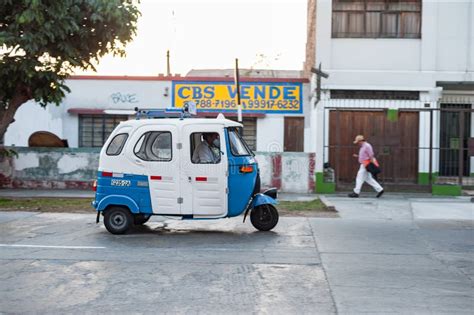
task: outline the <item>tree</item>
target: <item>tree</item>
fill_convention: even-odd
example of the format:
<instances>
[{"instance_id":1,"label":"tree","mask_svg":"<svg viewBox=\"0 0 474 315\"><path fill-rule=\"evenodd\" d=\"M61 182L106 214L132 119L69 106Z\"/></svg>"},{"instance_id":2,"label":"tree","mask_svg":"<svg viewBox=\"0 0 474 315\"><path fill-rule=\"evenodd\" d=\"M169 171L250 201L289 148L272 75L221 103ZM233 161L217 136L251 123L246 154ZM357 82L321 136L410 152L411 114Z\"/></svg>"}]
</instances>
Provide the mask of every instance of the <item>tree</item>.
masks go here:
<instances>
[{"instance_id":1,"label":"tree","mask_svg":"<svg viewBox=\"0 0 474 315\"><path fill-rule=\"evenodd\" d=\"M44 107L48 104L59 104L69 90L65 83L66 78L79 69L95 69L94 66L104 55L125 56L125 45L131 41L136 33L137 20L140 15L137 6L139 0L0 0L0 139L2 139L18 108L30 99Z\"/></svg>"}]
</instances>

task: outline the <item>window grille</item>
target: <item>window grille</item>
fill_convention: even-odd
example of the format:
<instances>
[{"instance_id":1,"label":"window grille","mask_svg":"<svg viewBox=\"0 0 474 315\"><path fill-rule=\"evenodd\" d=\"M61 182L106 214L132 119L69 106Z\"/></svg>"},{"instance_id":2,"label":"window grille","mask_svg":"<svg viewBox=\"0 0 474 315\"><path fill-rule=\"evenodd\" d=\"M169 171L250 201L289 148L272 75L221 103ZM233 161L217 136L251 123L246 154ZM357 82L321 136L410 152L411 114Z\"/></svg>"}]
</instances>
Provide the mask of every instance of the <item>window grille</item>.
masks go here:
<instances>
[{"instance_id":1,"label":"window grille","mask_svg":"<svg viewBox=\"0 0 474 315\"><path fill-rule=\"evenodd\" d=\"M128 119L128 116L124 115L79 115L79 147L102 147L108 137L119 123Z\"/></svg>"},{"instance_id":2,"label":"window grille","mask_svg":"<svg viewBox=\"0 0 474 315\"><path fill-rule=\"evenodd\" d=\"M396 91L374 90L330 90L331 99L368 99L391 100L419 100L419 91Z\"/></svg>"}]
</instances>

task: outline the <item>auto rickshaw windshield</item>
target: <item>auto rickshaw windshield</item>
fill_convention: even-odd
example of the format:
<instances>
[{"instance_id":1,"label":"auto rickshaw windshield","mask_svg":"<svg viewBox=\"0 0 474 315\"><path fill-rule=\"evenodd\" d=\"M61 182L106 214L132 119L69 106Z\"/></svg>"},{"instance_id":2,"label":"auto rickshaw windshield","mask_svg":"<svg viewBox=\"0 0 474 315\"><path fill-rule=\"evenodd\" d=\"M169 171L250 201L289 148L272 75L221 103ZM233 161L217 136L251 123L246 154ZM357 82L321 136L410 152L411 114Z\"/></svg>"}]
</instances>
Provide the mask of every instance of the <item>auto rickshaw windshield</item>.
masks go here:
<instances>
[{"instance_id":1,"label":"auto rickshaw windshield","mask_svg":"<svg viewBox=\"0 0 474 315\"><path fill-rule=\"evenodd\" d=\"M229 133L229 141L231 150L233 155L236 156L247 156L251 155L254 156L253 152L252 151L241 136L238 129L236 128L230 128L228 129Z\"/></svg>"}]
</instances>

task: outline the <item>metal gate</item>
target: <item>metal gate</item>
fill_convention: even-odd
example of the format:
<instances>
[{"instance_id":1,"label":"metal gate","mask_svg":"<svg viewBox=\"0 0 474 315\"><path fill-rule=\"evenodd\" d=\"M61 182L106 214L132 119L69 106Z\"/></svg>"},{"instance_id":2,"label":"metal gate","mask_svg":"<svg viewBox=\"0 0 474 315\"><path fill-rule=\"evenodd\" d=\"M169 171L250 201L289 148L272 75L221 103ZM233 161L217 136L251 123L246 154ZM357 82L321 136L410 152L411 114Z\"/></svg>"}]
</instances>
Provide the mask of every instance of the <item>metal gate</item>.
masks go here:
<instances>
[{"instance_id":1,"label":"metal gate","mask_svg":"<svg viewBox=\"0 0 474 315\"><path fill-rule=\"evenodd\" d=\"M372 145L376 156L381 165L382 171L378 179L385 185L429 190L433 184L454 184L464 186L474 186L474 111L472 102L460 100L438 103L436 108L431 108L429 103L424 107L413 107L413 102L407 101L405 106L394 109L375 107L363 107L325 106L325 131L324 152L325 172L332 173L337 190L349 190L354 183L359 164L353 154L358 153L358 146L352 143L357 134L363 134ZM325 181L332 180L327 175Z\"/></svg>"}]
</instances>

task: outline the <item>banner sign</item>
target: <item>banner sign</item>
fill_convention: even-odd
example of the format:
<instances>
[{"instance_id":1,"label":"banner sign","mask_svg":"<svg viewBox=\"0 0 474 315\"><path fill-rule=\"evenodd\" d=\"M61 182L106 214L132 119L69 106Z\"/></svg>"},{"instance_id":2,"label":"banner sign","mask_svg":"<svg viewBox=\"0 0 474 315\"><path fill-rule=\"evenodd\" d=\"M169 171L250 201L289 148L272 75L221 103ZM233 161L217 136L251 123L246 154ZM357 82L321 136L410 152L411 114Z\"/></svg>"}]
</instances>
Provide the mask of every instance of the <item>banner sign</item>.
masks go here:
<instances>
[{"instance_id":1,"label":"banner sign","mask_svg":"<svg viewBox=\"0 0 474 315\"><path fill-rule=\"evenodd\" d=\"M273 113L298 114L302 113L303 107L302 103L303 97L303 92L302 83L292 83L240 82L240 93L242 109L243 113ZM178 108L182 108L186 102L194 101L197 106L197 110L203 112L229 112L237 110L237 97L236 88L233 82L180 82L172 81L172 106Z\"/></svg>"}]
</instances>

